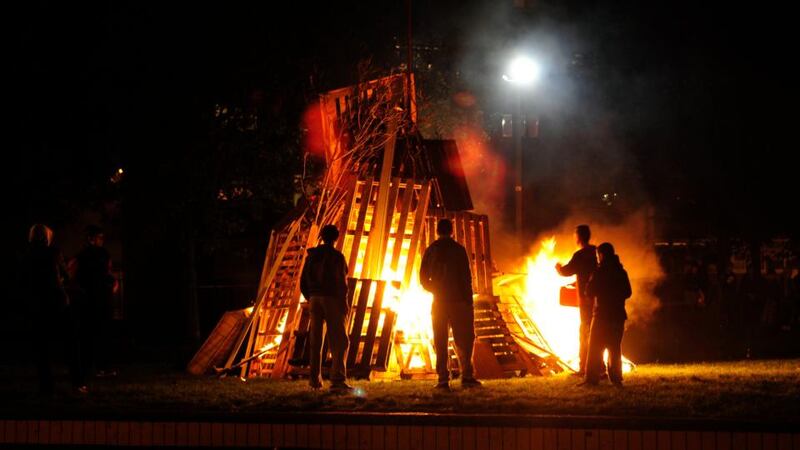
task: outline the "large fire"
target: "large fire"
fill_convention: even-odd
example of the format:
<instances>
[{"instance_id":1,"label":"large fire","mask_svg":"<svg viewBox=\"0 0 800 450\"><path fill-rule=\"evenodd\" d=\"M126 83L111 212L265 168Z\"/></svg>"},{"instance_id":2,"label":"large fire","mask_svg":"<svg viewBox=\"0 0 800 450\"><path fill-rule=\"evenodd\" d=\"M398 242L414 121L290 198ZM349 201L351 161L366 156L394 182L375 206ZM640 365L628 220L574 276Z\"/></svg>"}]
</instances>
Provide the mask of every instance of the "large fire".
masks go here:
<instances>
[{"instance_id":1,"label":"large fire","mask_svg":"<svg viewBox=\"0 0 800 450\"><path fill-rule=\"evenodd\" d=\"M560 292L562 287L575 281L575 277L561 277L554 268L557 262L567 263L572 253L556 253L556 238L552 237L542 241L540 250L536 255L527 257L524 270L525 276L524 288L521 294L527 314L535 323L550 347L559 358L576 371L579 367L579 336L580 317L578 308L560 305ZM623 372L629 373L634 367L632 362L623 357ZM607 359L607 354L603 357Z\"/></svg>"}]
</instances>

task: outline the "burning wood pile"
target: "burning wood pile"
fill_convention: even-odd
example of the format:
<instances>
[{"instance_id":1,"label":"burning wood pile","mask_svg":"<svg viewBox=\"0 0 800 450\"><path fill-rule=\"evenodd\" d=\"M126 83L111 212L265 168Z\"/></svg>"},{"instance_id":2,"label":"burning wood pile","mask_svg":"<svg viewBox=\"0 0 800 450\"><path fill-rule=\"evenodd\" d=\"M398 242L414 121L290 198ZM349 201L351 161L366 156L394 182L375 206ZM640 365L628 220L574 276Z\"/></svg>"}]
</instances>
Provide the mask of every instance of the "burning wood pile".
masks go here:
<instances>
[{"instance_id":1,"label":"burning wood pile","mask_svg":"<svg viewBox=\"0 0 800 450\"><path fill-rule=\"evenodd\" d=\"M325 173L305 184L315 191L272 231L255 302L233 333L229 326L225 345L212 335L215 349L203 348L193 362L196 372L200 355L213 351L226 357L221 373L237 373L243 377L297 378L307 376L309 364L308 338L309 310L299 291L299 280L306 249L316 244L318 231L326 224L335 224L343 232L336 245L349 261L348 324L350 345L346 360L350 376L373 379L424 378L436 376L430 319L431 295L419 286L418 273L422 252L435 238L435 221L446 217L454 221L454 239L465 246L470 258L473 281L476 339L474 360L478 378L497 378L571 370L571 361L559 358L560 348L553 349L529 313L532 309L521 276L497 276L492 264L488 217L474 212L455 141L425 140L417 133L413 77L397 75L322 94L320 100ZM577 344L577 324L566 340ZM451 367L457 369L457 360L451 347ZM214 358L204 359L212 365Z\"/></svg>"}]
</instances>

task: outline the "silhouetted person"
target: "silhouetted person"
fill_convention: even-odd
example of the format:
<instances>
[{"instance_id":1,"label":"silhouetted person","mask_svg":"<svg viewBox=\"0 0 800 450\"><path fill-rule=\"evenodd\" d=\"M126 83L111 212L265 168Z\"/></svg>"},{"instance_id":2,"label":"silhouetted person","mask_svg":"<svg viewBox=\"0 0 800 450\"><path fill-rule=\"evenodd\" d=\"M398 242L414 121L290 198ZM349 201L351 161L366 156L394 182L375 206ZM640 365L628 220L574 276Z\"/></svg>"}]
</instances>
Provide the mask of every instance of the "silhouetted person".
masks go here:
<instances>
[{"instance_id":1,"label":"silhouetted person","mask_svg":"<svg viewBox=\"0 0 800 450\"><path fill-rule=\"evenodd\" d=\"M474 340L475 340L472 282L469 260L465 248L452 239L453 226L449 219L441 219L437 225L438 239L427 248L422 258L420 270L420 280L423 288L433 293L432 314L432 327L438 379L437 389L449 389L448 350L449 328L452 328L456 352L461 370L462 387L480 386L480 382L474 378L472 359Z\"/></svg>"},{"instance_id":2,"label":"silhouetted person","mask_svg":"<svg viewBox=\"0 0 800 450\"><path fill-rule=\"evenodd\" d=\"M580 369L577 375L585 376L589 337L593 308L593 300L586 293L586 286L597 265L597 261L595 253L596 247L590 244L591 232L588 225L583 224L577 226L575 232L576 244L581 248L574 253L571 259L566 265L556 263L556 271L563 276L576 276L580 315L579 342Z\"/></svg>"},{"instance_id":3,"label":"silhouetted person","mask_svg":"<svg viewBox=\"0 0 800 450\"><path fill-rule=\"evenodd\" d=\"M47 398L54 394L54 385L51 356L60 353L58 344L67 345L66 355L70 368L70 374L73 387L82 393L86 392L78 361L79 354L74 337L71 332L68 308L70 301L65 289L67 274L62 254L53 244L53 231L43 224L35 224L30 229L28 238L29 244L25 262L26 285L28 297L28 311L31 324L32 352L36 362L40 393Z\"/></svg>"},{"instance_id":4,"label":"silhouetted person","mask_svg":"<svg viewBox=\"0 0 800 450\"><path fill-rule=\"evenodd\" d=\"M632 294L630 282L627 274L614 251L613 246L609 243L602 243L597 248L598 267L587 284L586 291L589 298L593 298L595 303L591 328L585 380L585 384L597 384L602 373L604 365L603 360L603 351L608 350L608 376L611 382L618 386L622 386L622 374L621 345L624 329L624 323L627 319L625 308L625 302Z\"/></svg>"},{"instance_id":5,"label":"silhouetted person","mask_svg":"<svg viewBox=\"0 0 800 450\"><path fill-rule=\"evenodd\" d=\"M321 365L323 338L323 321L327 328L327 335L332 357L332 365L330 373L331 389L340 390L348 390L352 389L346 382L346 373L345 358L347 353L349 342L346 330L346 321L349 308L347 301L347 279L348 266L342 253L335 249L334 245L339 235L338 229L332 225L325 225L319 234L323 243L309 250L301 276L301 292L308 301L310 308L310 371L309 384L313 390L322 388Z\"/></svg>"},{"instance_id":6,"label":"silhouetted person","mask_svg":"<svg viewBox=\"0 0 800 450\"><path fill-rule=\"evenodd\" d=\"M116 375L115 371L109 369L108 364L111 351L110 343L112 322L112 296L116 286L116 281L112 274L112 262L110 254L104 246L105 236L101 228L91 225L86 228L86 243L75 259L76 265L76 281L81 293L75 304L78 314L81 342L82 367L86 373L94 372L98 376Z\"/></svg>"}]
</instances>

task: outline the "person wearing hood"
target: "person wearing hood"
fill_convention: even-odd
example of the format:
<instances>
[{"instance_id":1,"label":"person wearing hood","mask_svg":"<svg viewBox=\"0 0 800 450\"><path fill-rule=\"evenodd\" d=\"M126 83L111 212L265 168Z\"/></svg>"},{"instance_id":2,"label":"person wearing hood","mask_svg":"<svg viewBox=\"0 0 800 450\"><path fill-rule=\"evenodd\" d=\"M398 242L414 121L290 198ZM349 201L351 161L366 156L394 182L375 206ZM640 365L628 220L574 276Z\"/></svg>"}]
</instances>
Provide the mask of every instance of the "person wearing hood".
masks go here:
<instances>
[{"instance_id":1,"label":"person wearing hood","mask_svg":"<svg viewBox=\"0 0 800 450\"><path fill-rule=\"evenodd\" d=\"M332 357L332 365L330 373L331 389L348 391L352 389L346 382L346 374L345 359L349 344L345 324L349 307L347 300L347 283L348 267L344 255L333 247L340 233L334 225L325 225L320 232L322 243L316 247L310 248L301 274L300 287L303 295L309 303L310 311L310 331L309 335L310 351L310 367L309 386L315 390L322 388L321 370L322 348L323 342L322 337L323 321L327 328L327 335Z\"/></svg>"},{"instance_id":2,"label":"person wearing hood","mask_svg":"<svg viewBox=\"0 0 800 450\"><path fill-rule=\"evenodd\" d=\"M588 283L586 289L587 295L594 300L594 308L590 331L586 373L584 384L594 385L598 383L604 367L603 358L604 349L608 351L608 378L616 386L622 386L622 374L621 345L624 329L624 323L627 318L625 307L625 302L632 294L630 282L627 274L615 252L614 247L609 243L602 243L597 248L598 266Z\"/></svg>"}]
</instances>

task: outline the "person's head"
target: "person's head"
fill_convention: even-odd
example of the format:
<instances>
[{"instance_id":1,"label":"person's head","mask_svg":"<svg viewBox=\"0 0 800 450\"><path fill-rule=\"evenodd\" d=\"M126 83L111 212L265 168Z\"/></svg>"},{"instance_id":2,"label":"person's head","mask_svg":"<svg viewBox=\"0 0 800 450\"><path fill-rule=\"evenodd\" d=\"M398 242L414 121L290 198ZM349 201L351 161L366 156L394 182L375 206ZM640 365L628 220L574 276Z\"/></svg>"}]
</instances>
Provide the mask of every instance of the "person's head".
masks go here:
<instances>
[{"instance_id":1,"label":"person's head","mask_svg":"<svg viewBox=\"0 0 800 450\"><path fill-rule=\"evenodd\" d=\"M34 244L46 246L50 246L52 242L53 236L53 232L50 228L43 224L39 224L35 224L29 229L28 238L29 243Z\"/></svg>"},{"instance_id":2,"label":"person's head","mask_svg":"<svg viewBox=\"0 0 800 450\"><path fill-rule=\"evenodd\" d=\"M598 246L596 250L599 264L605 260L609 260L615 256L615 251L613 245L607 242L604 242Z\"/></svg>"},{"instance_id":3,"label":"person's head","mask_svg":"<svg viewBox=\"0 0 800 450\"><path fill-rule=\"evenodd\" d=\"M582 224L577 226L575 230L575 234L576 244L582 247L586 246L589 242L591 237L591 233L589 225Z\"/></svg>"},{"instance_id":4,"label":"person's head","mask_svg":"<svg viewBox=\"0 0 800 450\"><path fill-rule=\"evenodd\" d=\"M448 237L452 236L453 230L453 225L451 219L440 219L437 224L436 232L439 237Z\"/></svg>"},{"instance_id":5,"label":"person's head","mask_svg":"<svg viewBox=\"0 0 800 450\"><path fill-rule=\"evenodd\" d=\"M337 227L333 225L329 224L324 226L323 227L320 232L320 236L324 244L332 244L338 239L339 235L339 231Z\"/></svg>"},{"instance_id":6,"label":"person's head","mask_svg":"<svg viewBox=\"0 0 800 450\"><path fill-rule=\"evenodd\" d=\"M104 246L104 232L99 226L95 225L90 225L86 227L86 233L87 241L90 245L100 247Z\"/></svg>"}]
</instances>

